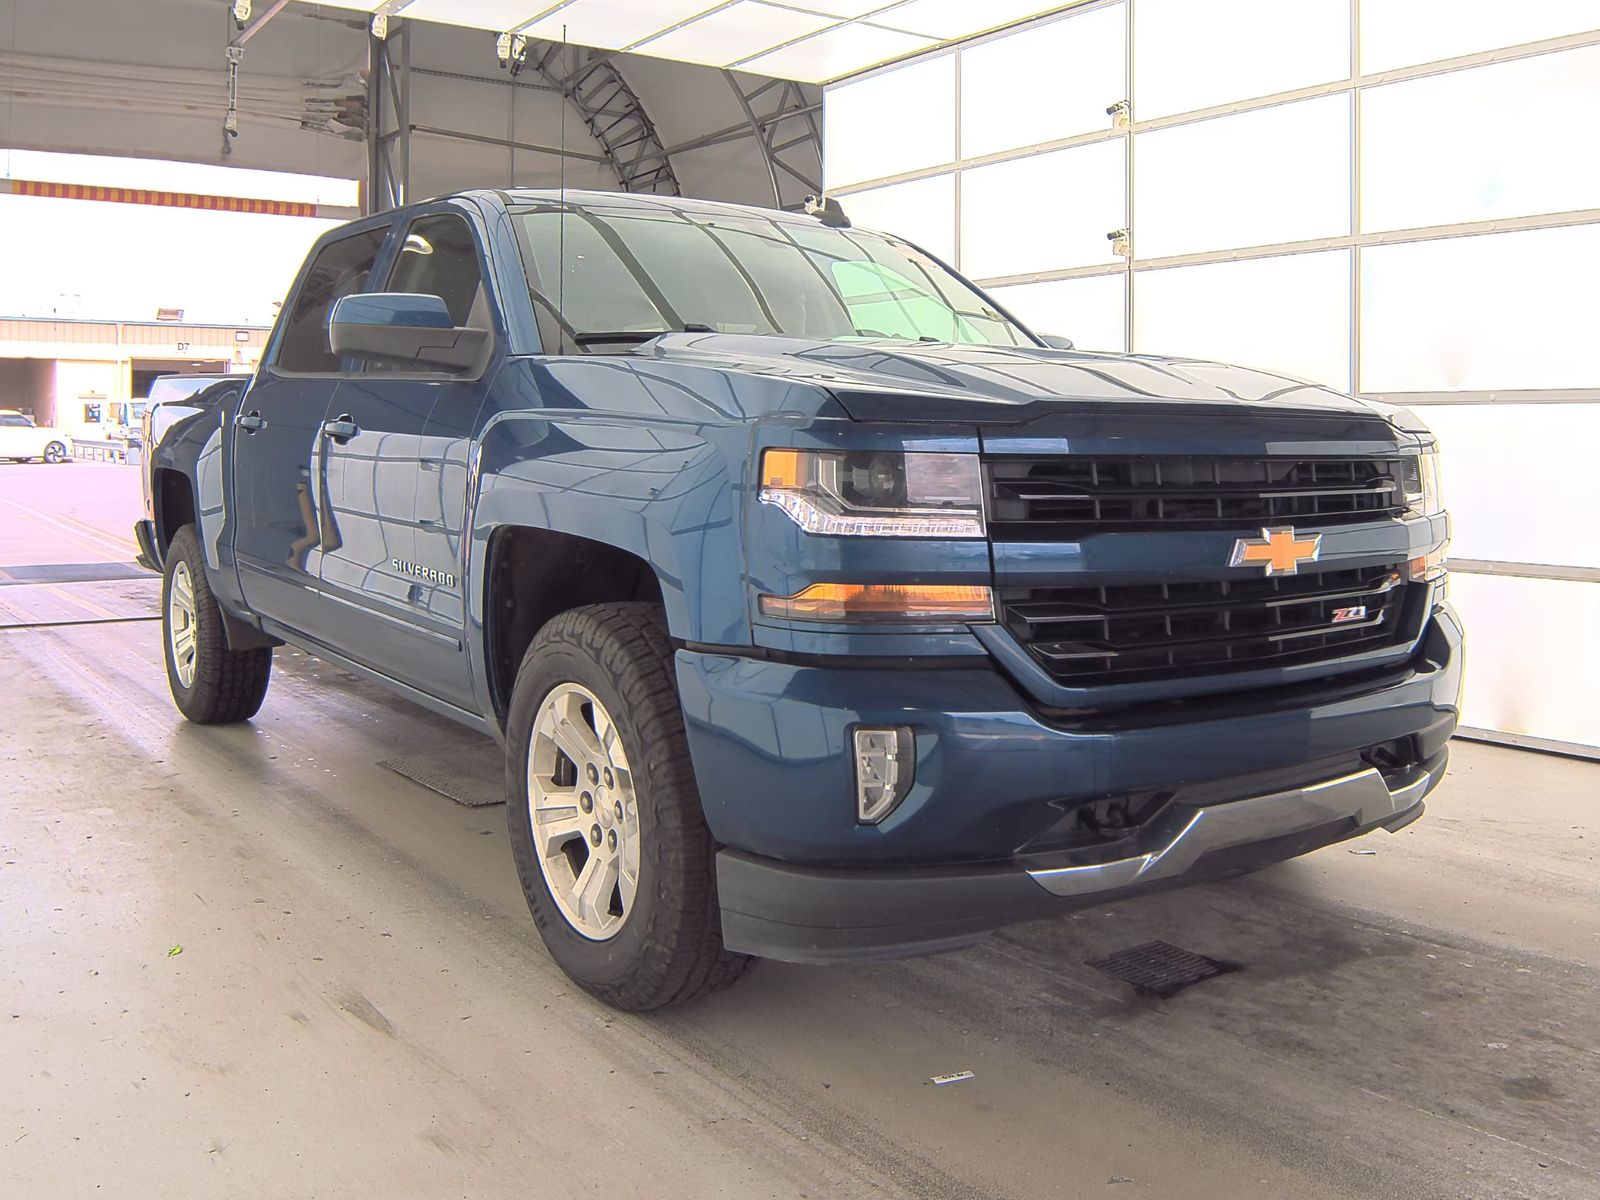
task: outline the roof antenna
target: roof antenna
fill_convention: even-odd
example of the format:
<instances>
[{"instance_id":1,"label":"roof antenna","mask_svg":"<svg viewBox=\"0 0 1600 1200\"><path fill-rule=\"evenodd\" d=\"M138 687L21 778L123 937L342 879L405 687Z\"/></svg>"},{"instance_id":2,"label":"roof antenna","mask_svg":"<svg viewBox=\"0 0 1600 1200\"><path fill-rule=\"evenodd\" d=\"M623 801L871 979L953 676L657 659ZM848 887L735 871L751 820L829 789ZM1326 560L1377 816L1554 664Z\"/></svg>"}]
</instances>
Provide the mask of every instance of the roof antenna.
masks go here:
<instances>
[{"instance_id":1,"label":"roof antenna","mask_svg":"<svg viewBox=\"0 0 1600 1200\"><path fill-rule=\"evenodd\" d=\"M569 103L564 82L560 94L559 155L558 256L558 286L557 309L558 314L564 313L564 287L565 275L564 234L567 217L565 176L566 172L565 131L565 116ZM561 39L562 51L561 60L564 71L566 67L567 25L563 22Z\"/></svg>"}]
</instances>

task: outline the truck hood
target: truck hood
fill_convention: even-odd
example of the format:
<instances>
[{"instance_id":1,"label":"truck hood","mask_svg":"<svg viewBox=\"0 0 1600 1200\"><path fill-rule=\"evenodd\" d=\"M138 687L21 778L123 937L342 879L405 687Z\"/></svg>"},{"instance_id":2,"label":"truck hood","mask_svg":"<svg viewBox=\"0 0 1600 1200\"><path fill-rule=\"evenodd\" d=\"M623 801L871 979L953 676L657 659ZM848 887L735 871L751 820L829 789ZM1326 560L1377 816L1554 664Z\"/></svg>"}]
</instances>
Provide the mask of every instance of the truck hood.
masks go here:
<instances>
[{"instance_id":1,"label":"truck hood","mask_svg":"<svg viewBox=\"0 0 1600 1200\"><path fill-rule=\"evenodd\" d=\"M841 342L733 334L674 333L640 346L636 353L658 359L810 383L829 390L855 421L1018 423L1058 410L1063 406L1138 403L1159 406L1252 406L1320 415L1373 416L1378 407L1317 384L1266 371L1202 360L1044 348L905 343L901 341Z\"/></svg>"}]
</instances>

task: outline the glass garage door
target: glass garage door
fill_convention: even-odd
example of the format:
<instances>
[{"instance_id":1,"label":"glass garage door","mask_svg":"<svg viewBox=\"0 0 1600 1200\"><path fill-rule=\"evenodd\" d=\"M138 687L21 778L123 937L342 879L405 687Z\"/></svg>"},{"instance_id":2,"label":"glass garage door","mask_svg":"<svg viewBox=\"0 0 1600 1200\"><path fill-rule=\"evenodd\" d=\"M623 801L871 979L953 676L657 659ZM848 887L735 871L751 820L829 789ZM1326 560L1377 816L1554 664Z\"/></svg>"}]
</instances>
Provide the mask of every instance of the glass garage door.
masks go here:
<instances>
[{"instance_id":1,"label":"glass garage door","mask_svg":"<svg viewBox=\"0 0 1600 1200\"><path fill-rule=\"evenodd\" d=\"M1600 6L1592 0L1295 0L1104 0L829 87L824 99L826 184L857 224L900 232L980 281L1039 331L1069 335L1083 348L1204 356L1269 368L1417 408L1438 434L1445 453L1446 497L1454 513L1453 598L1471 634L1464 724L1511 740L1600 749L1600 246ZM899 114L885 137L884 113Z\"/></svg>"}]
</instances>

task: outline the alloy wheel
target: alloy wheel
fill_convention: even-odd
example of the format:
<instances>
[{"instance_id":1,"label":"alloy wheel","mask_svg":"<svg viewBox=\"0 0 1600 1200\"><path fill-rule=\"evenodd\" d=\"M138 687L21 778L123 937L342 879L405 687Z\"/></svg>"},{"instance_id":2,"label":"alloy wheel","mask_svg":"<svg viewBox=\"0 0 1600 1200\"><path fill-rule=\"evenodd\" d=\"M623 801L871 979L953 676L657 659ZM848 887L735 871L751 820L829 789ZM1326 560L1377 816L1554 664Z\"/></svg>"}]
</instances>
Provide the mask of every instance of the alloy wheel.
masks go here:
<instances>
[{"instance_id":1,"label":"alloy wheel","mask_svg":"<svg viewBox=\"0 0 1600 1200\"><path fill-rule=\"evenodd\" d=\"M543 698L533 724L528 757L528 793L535 854L550 893L564 917L579 934L594 941L607 941L619 932L633 907L639 880L641 837L632 774L618 727L595 695L579 684L560 683Z\"/></svg>"},{"instance_id":2,"label":"alloy wheel","mask_svg":"<svg viewBox=\"0 0 1600 1200\"><path fill-rule=\"evenodd\" d=\"M174 669L183 688L188 689L194 686L197 669L198 633L193 579L188 564L180 559L174 565L169 594L167 617L168 638Z\"/></svg>"}]
</instances>

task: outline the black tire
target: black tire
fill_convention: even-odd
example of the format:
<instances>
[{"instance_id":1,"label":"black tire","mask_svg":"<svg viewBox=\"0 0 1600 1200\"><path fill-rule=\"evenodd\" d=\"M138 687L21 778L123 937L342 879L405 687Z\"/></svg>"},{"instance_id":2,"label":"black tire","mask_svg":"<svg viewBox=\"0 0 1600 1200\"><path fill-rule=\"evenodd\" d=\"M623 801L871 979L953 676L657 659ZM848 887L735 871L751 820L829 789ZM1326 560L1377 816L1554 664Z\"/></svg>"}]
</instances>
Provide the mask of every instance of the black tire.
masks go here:
<instances>
[{"instance_id":1,"label":"black tire","mask_svg":"<svg viewBox=\"0 0 1600 1200\"><path fill-rule=\"evenodd\" d=\"M198 533L193 525L186 525L176 532L167 550L162 592L162 640L169 684L176 706L189 721L200 724L223 724L244 721L255 715L262 705L269 684L272 661L271 647L236 651L228 649L222 615L208 583ZM175 660L173 590L180 563L185 568L193 591L195 660L191 683L185 686Z\"/></svg>"},{"instance_id":2,"label":"black tire","mask_svg":"<svg viewBox=\"0 0 1600 1200\"><path fill-rule=\"evenodd\" d=\"M532 916L554 960L578 985L611 1006L640 1012L689 1001L732 985L755 961L723 948L715 874L715 844L707 828L693 774L674 677L674 653L660 606L631 602L586 606L558 615L541 630L524 656L515 682L508 721L508 823L515 864ZM537 856L529 804L528 761L535 718L547 695L564 682L586 687L612 717L632 771L640 842L639 877L633 903L619 930L604 941L587 938L566 918L551 892Z\"/></svg>"},{"instance_id":3,"label":"black tire","mask_svg":"<svg viewBox=\"0 0 1600 1200\"><path fill-rule=\"evenodd\" d=\"M42 461L48 464L58 464L66 461L67 453L65 445L58 441L52 441L46 446Z\"/></svg>"}]
</instances>

